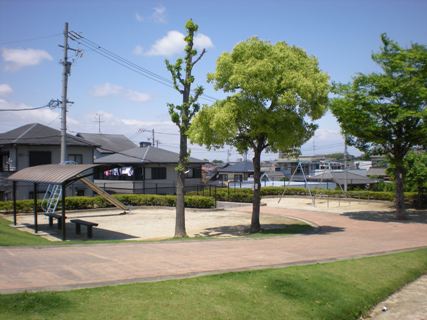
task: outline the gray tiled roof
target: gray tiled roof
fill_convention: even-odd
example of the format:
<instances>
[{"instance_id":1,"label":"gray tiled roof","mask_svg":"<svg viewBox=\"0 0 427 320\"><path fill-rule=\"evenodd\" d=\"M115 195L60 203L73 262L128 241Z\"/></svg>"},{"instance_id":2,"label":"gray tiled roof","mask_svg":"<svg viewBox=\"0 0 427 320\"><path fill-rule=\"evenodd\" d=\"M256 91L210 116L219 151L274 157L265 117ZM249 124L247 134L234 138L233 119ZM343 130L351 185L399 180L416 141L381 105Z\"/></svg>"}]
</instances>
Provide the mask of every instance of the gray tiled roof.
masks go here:
<instances>
[{"instance_id":1,"label":"gray tiled roof","mask_svg":"<svg viewBox=\"0 0 427 320\"><path fill-rule=\"evenodd\" d=\"M253 163L249 161L243 161L241 162L235 163L223 168L219 168L218 170L220 173L225 172L235 173L246 172L250 173L254 172Z\"/></svg>"},{"instance_id":2,"label":"gray tiled roof","mask_svg":"<svg viewBox=\"0 0 427 320\"><path fill-rule=\"evenodd\" d=\"M387 176L386 168L374 168L370 167L367 173L368 176L377 176L382 177Z\"/></svg>"},{"instance_id":3,"label":"gray tiled roof","mask_svg":"<svg viewBox=\"0 0 427 320\"><path fill-rule=\"evenodd\" d=\"M150 163L178 163L179 158L179 154L174 152L150 146L145 147L137 147L102 157L98 158L93 162L100 164L110 164L114 163L121 164L127 164ZM190 158L188 163L205 163L205 161L194 158Z\"/></svg>"},{"instance_id":4,"label":"gray tiled roof","mask_svg":"<svg viewBox=\"0 0 427 320\"><path fill-rule=\"evenodd\" d=\"M332 181L339 184L344 185L346 178L349 185L368 184L377 182L376 180L368 178L368 177L357 174L351 172L347 172L347 178L345 171L326 171L326 172L313 176L309 177L309 180L314 181Z\"/></svg>"},{"instance_id":5,"label":"gray tiled roof","mask_svg":"<svg viewBox=\"0 0 427 320\"><path fill-rule=\"evenodd\" d=\"M37 123L32 123L17 128L4 133L0 133L0 145L16 144L23 145L61 145L61 134L59 130ZM67 134L66 143L70 146L77 146L94 147L94 144L83 139L69 134Z\"/></svg>"},{"instance_id":6,"label":"gray tiled roof","mask_svg":"<svg viewBox=\"0 0 427 320\"><path fill-rule=\"evenodd\" d=\"M125 136L120 134L86 133L78 133L77 136L82 138L96 145L101 146L96 150L102 153L112 153L130 149L137 146L129 139Z\"/></svg>"}]
</instances>

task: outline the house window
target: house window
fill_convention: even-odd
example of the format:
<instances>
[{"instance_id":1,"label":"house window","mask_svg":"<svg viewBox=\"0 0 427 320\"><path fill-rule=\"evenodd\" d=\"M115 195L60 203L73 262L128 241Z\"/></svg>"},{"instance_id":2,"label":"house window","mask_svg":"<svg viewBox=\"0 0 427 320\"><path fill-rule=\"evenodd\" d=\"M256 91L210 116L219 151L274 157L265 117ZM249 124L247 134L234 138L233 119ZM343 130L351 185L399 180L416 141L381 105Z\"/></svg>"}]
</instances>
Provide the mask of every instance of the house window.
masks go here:
<instances>
[{"instance_id":1,"label":"house window","mask_svg":"<svg viewBox=\"0 0 427 320\"><path fill-rule=\"evenodd\" d=\"M154 179L166 179L166 167L160 167L156 168L151 168L151 178Z\"/></svg>"},{"instance_id":2,"label":"house window","mask_svg":"<svg viewBox=\"0 0 427 320\"><path fill-rule=\"evenodd\" d=\"M51 152L49 151L30 151L29 154L29 165L30 167L39 165L50 164L52 163L51 158Z\"/></svg>"},{"instance_id":3,"label":"house window","mask_svg":"<svg viewBox=\"0 0 427 320\"><path fill-rule=\"evenodd\" d=\"M202 173L201 168L191 168L191 169L188 174L187 177L188 178L200 178L202 177Z\"/></svg>"},{"instance_id":4,"label":"house window","mask_svg":"<svg viewBox=\"0 0 427 320\"><path fill-rule=\"evenodd\" d=\"M219 180L222 181L228 181L228 174L220 174L219 176Z\"/></svg>"},{"instance_id":5,"label":"house window","mask_svg":"<svg viewBox=\"0 0 427 320\"><path fill-rule=\"evenodd\" d=\"M82 154L69 154L68 157L68 161L72 161L74 163L78 164L82 164L83 162L83 158Z\"/></svg>"},{"instance_id":6,"label":"house window","mask_svg":"<svg viewBox=\"0 0 427 320\"><path fill-rule=\"evenodd\" d=\"M79 196L85 196L85 190L83 189L76 189L76 195Z\"/></svg>"},{"instance_id":7,"label":"house window","mask_svg":"<svg viewBox=\"0 0 427 320\"><path fill-rule=\"evenodd\" d=\"M4 171L6 172L13 171L12 169L11 171L12 163L12 162L9 156L9 152L0 152L2 164L0 168L0 171Z\"/></svg>"}]
</instances>

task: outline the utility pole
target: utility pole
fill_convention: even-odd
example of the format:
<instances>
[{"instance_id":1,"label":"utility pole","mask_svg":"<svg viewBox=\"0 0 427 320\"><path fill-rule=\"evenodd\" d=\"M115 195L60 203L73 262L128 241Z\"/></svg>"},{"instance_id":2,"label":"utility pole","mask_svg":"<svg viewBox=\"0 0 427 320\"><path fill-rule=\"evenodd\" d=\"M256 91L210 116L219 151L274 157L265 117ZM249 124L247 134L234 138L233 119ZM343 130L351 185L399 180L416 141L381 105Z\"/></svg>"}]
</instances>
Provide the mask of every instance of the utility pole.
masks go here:
<instances>
[{"instance_id":1,"label":"utility pole","mask_svg":"<svg viewBox=\"0 0 427 320\"><path fill-rule=\"evenodd\" d=\"M152 144L154 148L155 146L155 131L153 127L152 132Z\"/></svg>"},{"instance_id":2,"label":"utility pole","mask_svg":"<svg viewBox=\"0 0 427 320\"><path fill-rule=\"evenodd\" d=\"M96 115L95 115L98 119L95 120L95 122L98 122L98 132L101 133L101 122L105 122L102 120L101 121L102 114L96 113Z\"/></svg>"},{"instance_id":3,"label":"utility pole","mask_svg":"<svg viewBox=\"0 0 427 320\"><path fill-rule=\"evenodd\" d=\"M60 163L64 164L67 159L66 130L67 132L66 124L67 102L67 95L68 77L70 73L71 64L68 60L68 23L66 21L64 31L64 46L63 44L64 52L64 57L62 62L63 68L62 91L62 96L61 119L61 152Z\"/></svg>"}]
</instances>

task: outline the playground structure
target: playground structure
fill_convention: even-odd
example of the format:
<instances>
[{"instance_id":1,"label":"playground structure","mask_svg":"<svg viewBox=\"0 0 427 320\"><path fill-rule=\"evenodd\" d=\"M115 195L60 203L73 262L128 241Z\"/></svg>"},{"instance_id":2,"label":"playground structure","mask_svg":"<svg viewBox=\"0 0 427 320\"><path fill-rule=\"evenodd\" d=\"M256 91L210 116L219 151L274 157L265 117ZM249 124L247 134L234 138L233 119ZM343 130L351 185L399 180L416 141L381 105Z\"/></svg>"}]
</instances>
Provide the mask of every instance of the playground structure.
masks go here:
<instances>
[{"instance_id":1,"label":"playground structure","mask_svg":"<svg viewBox=\"0 0 427 320\"><path fill-rule=\"evenodd\" d=\"M41 206L47 216L55 213L58 204L61 198L62 193L61 186L57 184L49 184L47 188L41 203ZM92 182L88 179L83 177L79 180L82 182L90 189L96 193L111 204L127 213L130 209L128 207Z\"/></svg>"},{"instance_id":2,"label":"playground structure","mask_svg":"<svg viewBox=\"0 0 427 320\"><path fill-rule=\"evenodd\" d=\"M92 190L98 194L107 201L126 213L130 210L126 206L90 181L86 178L93 175L93 169L100 165L92 164L75 164L71 165L51 164L49 165L43 165L25 168L13 174L7 179L13 182L12 194L13 198L13 216L14 225L17 225L17 217L16 190L18 182L29 182L33 183L33 196L34 203L33 207L34 219L34 225L35 233L38 233L38 207L37 190L39 184L48 184L48 188L44 195L42 202L42 208L45 215L49 217L51 225L52 218L58 219L58 228L62 230L62 239L66 241L65 214L65 191L67 186L75 182L80 180ZM55 212L61 200L61 214Z\"/></svg>"}]
</instances>

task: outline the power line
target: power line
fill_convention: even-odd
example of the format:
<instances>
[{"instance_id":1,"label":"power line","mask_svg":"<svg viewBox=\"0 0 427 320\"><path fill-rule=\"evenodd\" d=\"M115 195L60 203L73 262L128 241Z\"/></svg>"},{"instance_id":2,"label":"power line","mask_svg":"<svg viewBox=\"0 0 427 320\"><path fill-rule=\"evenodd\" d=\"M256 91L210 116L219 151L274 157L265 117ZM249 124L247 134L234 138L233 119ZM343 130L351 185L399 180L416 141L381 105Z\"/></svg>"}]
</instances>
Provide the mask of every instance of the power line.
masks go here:
<instances>
[{"instance_id":1,"label":"power line","mask_svg":"<svg viewBox=\"0 0 427 320\"><path fill-rule=\"evenodd\" d=\"M44 106L38 107L29 108L11 109L0 109L0 112L11 112L24 111L28 111L37 110L45 108L50 108L52 109L58 107L61 102L60 100L52 100L54 99L50 100L48 104Z\"/></svg>"},{"instance_id":2,"label":"power line","mask_svg":"<svg viewBox=\"0 0 427 320\"><path fill-rule=\"evenodd\" d=\"M23 42L26 42L39 40L51 38L56 37L62 35L62 33L57 33L55 34L49 35L36 37L23 39L10 41L0 42L0 45L11 44Z\"/></svg>"},{"instance_id":3,"label":"power line","mask_svg":"<svg viewBox=\"0 0 427 320\"><path fill-rule=\"evenodd\" d=\"M109 50L104 48L98 44L79 34L76 32L72 31L68 34L70 34L70 39L85 47L98 54L134 72L150 79L170 88L175 89L172 81L160 75L134 63ZM204 94L200 97L210 102L214 102L218 100L213 97Z\"/></svg>"}]
</instances>

